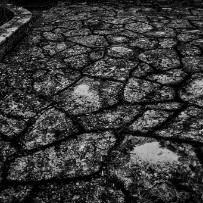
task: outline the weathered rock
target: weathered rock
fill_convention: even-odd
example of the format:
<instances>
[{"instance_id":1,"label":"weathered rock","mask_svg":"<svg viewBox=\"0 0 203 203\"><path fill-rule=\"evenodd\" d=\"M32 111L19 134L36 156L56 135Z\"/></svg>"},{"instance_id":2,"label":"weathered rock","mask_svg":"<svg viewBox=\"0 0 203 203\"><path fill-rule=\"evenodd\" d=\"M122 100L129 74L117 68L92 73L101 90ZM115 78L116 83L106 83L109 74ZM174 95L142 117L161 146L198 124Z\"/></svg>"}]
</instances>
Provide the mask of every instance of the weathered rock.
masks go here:
<instances>
[{"instance_id":1,"label":"weathered rock","mask_svg":"<svg viewBox=\"0 0 203 203\"><path fill-rule=\"evenodd\" d=\"M110 132L104 132L102 133L98 133L82 134L77 136L77 139L73 139L64 142L58 145L58 147L53 147L46 149L43 151L39 151L31 155L23 156L14 160L10 166L8 178L10 180L28 181L33 180L40 180L54 178L64 178L75 177L85 175L89 175L98 171L100 166L102 162L102 158L107 155L109 149L114 145L115 141L114 135Z\"/></svg>"},{"instance_id":2,"label":"weathered rock","mask_svg":"<svg viewBox=\"0 0 203 203\"><path fill-rule=\"evenodd\" d=\"M174 95L174 91L172 88L168 87L160 87L162 86L156 83L134 78L131 78L128 82L124 90L124 97L126 101L134 103L134 102L138 102L157 101L169 100L173 99Z\"/></svg>"},{"instance_id":3,"label":"weathered rock","mask_svg":"<svg viewBox=\"0 0 203 203\"><path fill-rule=\"evenodd\" d=\"M99 89L102 105L104 107L110 106L114 105L119 102L120 97L120 93L122 89L123 85L123 84L119 82L107 81L103 81L105 82L101 82L100 91Z\"/></svg>"},{"instance_id":4,"label":"weathered rock","mask_svg":"<svg viewBox=\"0 0 203 203\"><path fill-rule=\"evenodd\" d=\"M201 50L196 46L181 44L183 45L178 46L178 49L180 52L184 57L187 56L196 56L201 54Z\"/></svg>"},{"instance_id":5,"label":"weathered rock","mask_svg":"<svg viewBox=\"0 0 203 203\"><path fill-rule=\"evenodd\" d=\"M4 99L4 101L0 101L1 105L0 104L0 108L4 113L12 115L15 118L25 118L25 119L33 117L42 109L46 107L47 107L50 102L51 101L45 101L40 98L38 98L33 94L26 94L26 92L23 92L19 90L15 90L17 91L13 92Z\"/></svg>"},{"instance_id":6,"label":"weathered rock","mask_svg":"<svg viewBox=\"0 0 203 203\"><path fill-rule=\"evenodd\" d=\"M144 33L153 29L153 27L147 23L141 22L138 22L134 23L128 24L124 27L126 27L126 29L136 32L140 33Z\"/></svg>"},{"instance_id":7,"label":"weathered rock","mask_svg":"<svg viewBox=\"0 0 203 203\"><path fill-rule=\"evenodd\" d=\"M89 3L73 4L69 2L59 2L50 9L42 11L42 15L38 16L29 33L12 51L7 54L0 65L0 203L27 202L44 203L79 202L101 203L105 202L112 203L136 202L140 203L155 202L203 202L203 175L202 162L203 126L202 97L203 93L202 56L203 45L202 32L202 9L162 6L161 0L157 0L158 4L151 6L150 0L148 5L135 7L129 2L111 7L116 2L107 2L107 4Z\"/></svg>"},{"instance_id":8,"label":"weathered rock","mask_svg":"<svg viewBox=\"0 0 203 203\"><path fill-rule=\"evenodd\" d=\"M194 32L195 33L189 32L185 32L180 34L177 36L177 38L178 40L184 42L188 42L199 38L199 36Z\"/></svg>"},{"instance_id":9,"label":"weathered rock","mask_svg":"<svg viewBox=\"0 0 203 203\"><path fill-rule=\"evenodd\" d=\"M172 113L172 110L180 110L182 108L183 104L178 102L166 102L164 103L159 103L155 104L147 105L147 108L154 110L164 110L162 111L167 110L171 110Z\"/></svg>"},{"instance_id":10,"label":"weathered rock","mask_svg":"<svg viewBox=\"0 0 203 203\"><path fill-rule=\"evenodd\" d=\"M195 20L191 22L196 26L200 28L202 28L203 24L202 17L196 17L195 15L196 19L194 19L194 16L192 20ZM202 21L197 21L197 20L201 20Z\"/></svg>"},{"instance_id":11,"label":"weathered rock","mask_svg":"<svg viewBox=\"0 0 203 203\"><path fill-rule=\"evenodd\" d=\"M160 48L166 49L167 48L173 48L177 43L177 41L175 39L171 38L162 38L160 39L159 40L159 44Z\"/></svg>"},{"instance_id":12,"label":"weathered rock","mask_svg":"<svg viewBox=\"0 0 203 203\"><path fill-rule=\"evenodd\" d=\"M130 41L129 45L133 47L135 47L147 50L148 49L152 49L156 47L157 43L157 41L149 39L150 38L140 38L132 41Z\"/></svg>"},{"instance_id":13,"label":"weathered rock","mask_svg":"<svg viewBox=\"0 0 203 203\"><path fill-rule=\"evenodd\" d=\"M58 27L69 29L72 30L70 29L78 30L82 28L82 22L80 21L73 21L63 20L61 24L60 23Z\"/></svg>"},{"instance_id":14,"label":"weathered rock","mask_svg":"<svg viewBox=\"0 0 203 203\"><path fill-rule=\"evenodd\" d=\"M8 118L5 116L0 115L0 133L2 133L7 136L10 137L12 137L20 133L26 126L26 119L18 120L20 119L14 118Z\"/></svg>"},{"instance_id":15,"label":"weathered rock","mask_svg":"<svg viewBox=\"0 0 203 203\"><path fill-rule=\"evenodd\" d=\"M67 48L74 45L73 44L73 43L68 44L68 45L64 42L58 43L50 42L49 44L43 47L43 50L51 56L52 56L60 52L65 50Z\"/></svg>"},{"instance_id":16,"label":"weathered rock","mask_svg":"<svg viewBox=\"0 0 203 203\"><path fill-rule=\"evenodd\" d=\"M136 39L139 37L143 37L145 36L139 33L136 33L130 30L124 30L119 33L118 34L125 37L128 37Z\"/></svg>"},{"instance_id":17,"label":"weathered rock","mask_svg":"<svg viewBox=\"0 0 203 203\"><path fill-rule=\"evenodd\" d=\"M140 63L138 67L133 71L132 76L135 77L141 77L149 75L154 72L154 69L147 64L145 63Z\"/></svg>"},{"instance_id":18,"label":"weathered rock","mask_svg":"<svg viewBox=\"0 0 203 203\"><path fill-rule=\"evenodd\" d=\"M186 76L185 72L179 69L172 69L174 70L167 71L163 73L159 74L152 74L149 76L147 76L147 79L163 84L168 85L180 83L184 78L185 74Z\"/></svg>"},{"instance_id":19,"label":"weathered rock","mask_svg":"<svg viewBox=\"0 0 203 203\"><path fill-rule=\"evenodd\" d=\"M117 35L111 35L107 36L107 38L110 43L117 44L125 43L129 41L130 40L126 37Z\"/></svg>"},{"instance_id":20,"label":"weathered rock","mask_svg":"<svg viewBox=\"0 0 203 203\"><path fill-rule=\"evenodd\" d=\"M188 20L182 19L175 19L171 20L171 22L166 26L177 29L178 28L191 28L192 27L190 23L189 24Z\"/></svg>"},{"instance_id":21,"label":"weathered rock","mask_svg":"<svg viewBox=\"0 0 203 203\"><path fill-rule=\"evenodd\" d=\"M197 39L190 42L190 43L192 46L196 46L202 48L203 46L203 39L201 38L199 39Z\"/></svg>"},{"instance_id":22,"label":"weathered rock","mask_svg":"<svg viewBox=\"0 0 203 203\"><path fill-rule=\"evenodd\" d=\"M203 13L202 15L203 9L202 8L198 8L196 9L192 9L191 11L193 15L201 16L202 18Z\"/></svg>"},{"instance_id":23,"label":"weathered rock","mask_svg":"<svg viewBox=\"0 0 203 203\"><path fill-rule=\"evenodd\" d=\"M6 189L0 192L0 201L3 203L12 203L18 201L24 201L27 196L29 196L29 194L32 188L32 186L28 186L30 185L26 186L21 186L13 187L9 187Z\"/></svg>"},{"instance_id":24,"label":"weathered rock","mask_svg":"<svg viewBox=\"0 0 203 203\"><path fill-rule=\"evenodd\" d=\"M78 181L73 183L61 184L48 184L50 185L40 187L40 192L34 199L35 202L42 203L59 202L61 201L77 203L82 202L92 202L103 203L103 201L115 202L120 203L124 203L124 199L125 199L124 195L121 190L116 189L116 187L104 180L100 179L96 178L98 179L87 181Z\"/></svg>"},{"instance_id":25,"label":"weathered rock","mask_svg":"<svg viewBox=\"0 0 203 203\"><path fill-rule=\"evenodd\" d=\"M181 99L183 99L183 100L193 104L198 104L196 105L202 106L203 104L203 97L202 99L203 91L203 79L202 74L198 75L193 75L193 76L181 89L179 94L180 94Z\"/></svg>"},{"instance_id":26,"label":"weathered rock","mask_svg":"<svg viewBox=\"0 0 203 203\"><path fill-rule=\"evenodd\" d=\"M183 65L183 70L190 73L192 72L193 73L198 72L202 72L203 68L203 57L201 56L188 56L190 57L186 57L182 59L183 63L184 67Z\"/></svg>"},{"instance_id":27,"label":"weathered rock","mask_svg":"<svg viewBox=\"0 0 203 203\"><path fill-rule=\"evenodd\" d=\"M114 24L117 25L122 24L129 23L129 21L134 22L130 19L128 18L130 17L123 17L119 16L116 18L112 17L108 17L104 19L106 23Z\"/></svg>"},{"instance_id":28,"label":"weathered rock","mask_svg":"<svg viewBox=\"0 0 203 203\"><path fill-rule=\"evenodd\" d=\"M87 12L78 12L80 13L75 12L75 13L70 14L72 15L67 15L65 18L66 21L77 21L87 19L91 17L91 15ZM67 25L66 27L68 28Z\"/></svg>"},{"instance_id":29,"label":"weathered rock","mask_svg":"<svg viewBox=\"0 0 203 203\"><path fill-rule=\"evenodd\" d=\"M34 32L33 30L33 32L29 34L28 39L28 43L31 45L39 45L42 40L42 38L40 34L42 33L38 32Z\"/></svg>"},{"instance_id":30,"label":"weathered rock","mask_svg":"<svg viewBox=\"0 0 203 203\"><path fill-rule=\"evenodd\" d=\"M37 92L41 94L48 95L52 95L57 93L63 89L70 85L80 78L81 76L79 72L72 71L68 69L59 69L55 70L51 70L53 71L43 73L38 76L40 71L37 72L34 77L35 77L35 81L33 87L33 89Z\"/></svg>"},{"instance_id":31,"label":"weathered rock","mask_svg":"<svg viewBox=\"0 0 203 203\"><path fill-rule=\"evenodd\" d=\"M45 65L45 66L42 67L44 68L48 68L46 69L54 71L55 70L56 72L57 69L62 70L67 68L66 64L62 63L64 62L62 61L61 60L56 58L51 58L53 59L49 59Z\"/></svg>"},{"instance_id":32,"label":"weathered rock","mask_svg":"<svg viewBox=\"0 0 203 203\"><path fill-rule=\"evenodd\" d=\"M200 109L192 107L189 107L185 110L180 112L180 114L165 126L161 129L156 132L157 134L166 138L166 137L170 137L188 140L191 140L199 142L203 142L202 131L202 123L203 113L202 109Z\"/></svg>"},{"instance_id":33,"label":"weathered rock","mask_svg":"<svg viewBox=\"0 0 203 203\"><path fill-rule=\"evenodd\" d=\"M80 117L80 120L83 126L88 130L105 129L120 128L118 127L124 126L131 121L135 117L139 114L141 110L140 106L133 106L129 105L131 106L119 106L112 110L106 110L100 113L97 113L97 114Z\"/></svg>"},{"instance_id":34,"label":"weathered rock","mask_svg":"<svg viewBox=\"0 0 203 203\"><path fill-rule=\"evenodd\" d=\"M143 115L133 122L133 124L129 126L129 129L133 131L139 131L144 133L149 132L153 129L160 125L173 114L170 112L165 111L161 110L147 110Z\"/></svg>"},{"instance_id":35,"label":"weathered rock","mask_svg":"<svg viewBox=\"0 0 203 203\"><path fill-rule=\"evenodd\" d=\"M64 108L67 111L72 114L90 113L91 112L95 111L101 108L102 103L101 102L101 98L99 94L99 91L100 81L88 78L84 78L81 80L73 86L60 93L60 94L56 96L55 100L58 101L60 107Z\"/></svg>"},{"instance_id":36,"label":"weathered rock","mask_svg":"<svg viewBox=\"0 0 203 203\"><path fill-rule=\"evenodd\" d=\"M84 46L78 45L74 45L76 46L73 46L69 48L67 48L61 52L57 54L57 57L66 59L67 58L82 54L85 54L91 51L91 49Z\"/></svg>"},{"instance_id":37,"label":"weathered rock","mask_svg":"<svg viewBox=\"0 0 203 203\"><path fill-rule=\"evenodd\" d=\"M63 33L65 37L69 38L70 37L79 36L90 35L90 33L89 29L85 28L84 29L74 30L68 30Z\"/></svg>"},{"instance_id":38,"label":"weathered rock","mask_svg":"<svg viewBox=\"0 0 203 203\"><path fill-rule=\"evenodd\" d=\"M103 47L108 46L108 44L104 37L97 35L90 35L86 36L82 36L74 37L69 38L70 41L83 45L89 47Z\"/></svg>"},{"instance_id":39,"label":"weathered rock","mask_svg":"<svg viewBox=\"0 0 203 203\"><path fill-rule=\"evenodd\" d=\"M94 34L97 35L117 35L124 30L123 28L119 28L115 27L117 28L102 29L94 30Z\"/></svg>"},{"instance_id":40,"label":"weathered rock","mask_svg":"<svg viewBox=\"0 0 203 203\"><path fill-rule=\"evenodd\" d=\"M27 134L21 138L23 140L26 149L30 149L49 144L69 136L71 133L76 132L76 130L73 125L70 119L66 118L65 114L54 109L50 109L40 114L42 115L39 115L35 123Z\"/></svg>"},{"instance_id":41,"label":"weathered rock","mask_svg":"<svg viewBox=\"0 0 203 203\"><path fill-rule=\"evenodd\" d=\"M157 31L150 31L145 34L146 36L160 38L171 38L176 36L176 35L173 29L165 27L163 28L162 28Z\"/></svg>"},{"instance_id":42,"label":"weathered rock","mask_svg":"<svg viewBox=\"0 0 203 203\"><path fill-rule=\"evenodd\" d=\"M154 139L131 136L127 136L123 143L119 148L119 150L112 152L112 164L109 165L109 174L111 177L116 179L123 184L125 188L132 196L136 197L138 202L155 201L171 202L183 199L186 201L190 199L202 200L201 191L201 187L198 185L201 184L202 170L193 148L189 145L179 145L169 142L159 141ZM179 188L184 185L181 190ZM192 165L196 167L191 167Z\"/></svg>"},{"instance_id":43,"label":"weathered rock","mask_svg":"<svg viewBox=\"0 0 203 203\"><path fill-rule=\"evenodd\" d=\"M138 63L136 61L132 62L128 60L124 59L117 59L108 57L104 57L106 58L99 60L92 65L86 69L84 73L85 73L92 76L97 76L103 78L115 79L121 81L125 81L129 74L130 70L131 70L136 67Z\"/></svg>"},{"instance_id":44,"label":"weathered rock","mask_svg":"<svg viewBox=\"0 0 203 203\"><path fill-rule=\"evenodd\" d=\"M38 59L40 59L45 57L43 53L42 54L42 49L36 46L37 47L32 47L27 50L26 51L26 57L28 57L33 60Z\"/></svg>"},{"instance_id":45,"label":"weathered rock","mask_svg":"<svg viewBox=\"0 0 203 203\"><path fill-rule=\"evenodd\" d=\"M108 49L108 55L110 56L122 58L129 58L133 56L133 50L127 47L118 45L117 46L113 46Z\"/></svg>"},{"instance_id":46,"label":"weathered rock","mask_svg":"<svg viewBox=\"0 0 203 203\"><path fill-rule=\"evenodd\" d=\"M96 50L89 53L89 59L92 61L96 61L103 58L105 53L104 54L104 50Z\"/></svg>"},{"instance_id":47,"label":"weathered rock","mask_svg":"<svg viewBox=\"0 0 203 203\"><path fill-rule=\"evenodd\" d=\"M2 174L3 171L5 166L5 162L9 156L13 155L16 151L14 147L12 146L11 145L9 142L5 141L0 137L0 183L2 186L1 182L3 178L4 179L7 177L3 177ZM0 194L0 198L1 200L1 196Z\"/></svg>"},{"instance_id":48,"label":"weathered rock","mask_svg":"<svg viewBox=\"0 0 203 203\"><path fill-rule=\"evenodd\" d=\"M44 32L43 35L44 36L46 40L57 41L63 41L63 38L61 34L57 34L50 32Z\"/></svg>"},{"instance_id":49,"label":"weathered rock","mask_svg":"<svg viewBox=\"0 0 203 203\"><path fill-rule=\"evenodd\" d=\"M89 61L88 60L88 54L80 54L82 55L78 55L68 58L64 59L64 62L69 66L74 69L79 69L79 70L86 66L87 66Z\"/></svg>"},{"instance_id":50,"label":"weathered rock","mask_svg":"<svg viewBox=\"0 0 203 203\"><path fill-rule=\"evenodd\" d=\"M154 50L146 51L139 55L139 59L145 62L155 66L157 68L161 70L165 70L178 67L179 65L180 67L180 62L176 52L174 50L168 49L158 49Z\"/></svg>"}]
</instances>

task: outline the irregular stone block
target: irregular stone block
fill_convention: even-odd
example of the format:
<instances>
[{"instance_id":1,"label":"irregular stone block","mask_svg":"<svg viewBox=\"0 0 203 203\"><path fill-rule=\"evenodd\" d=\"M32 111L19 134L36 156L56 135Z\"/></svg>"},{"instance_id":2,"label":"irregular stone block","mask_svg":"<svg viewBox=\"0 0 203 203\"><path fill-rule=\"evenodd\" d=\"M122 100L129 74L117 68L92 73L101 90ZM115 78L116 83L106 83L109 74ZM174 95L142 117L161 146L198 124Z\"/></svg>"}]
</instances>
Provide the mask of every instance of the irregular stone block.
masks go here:
<instances>
[{"instance_id":1,"label":"irregular stone block","mask_svg":"<svg viewBox=\"0 0 203 203\"><path fill-rule=\"evenodd\" d=\"M161 70L165 70L173 68L178 68L176 67L180 66L180 62L176 52L174 50L168 49L158 49L154 50L146 51L139 55L139 59L146 63L148 63L155 66L157 68Z\"/></svg>"},{"instance_id":2,"label":"irregular stone block","mask_svg":"<svg viewBox=\"0 0 203 203\"><path fill-rule=\"evenodd\" d=\"M50 109L40 114L29 131L29 132L22 136L21 139L22 140L24 144L26 149L30 149L38 147L47 145L64 138L67 137L72 134L72 133L77 131L73 125L70 119L65 116L65 114L54 109Z\"/></svg>"},{"instance_id":3,"label":"irregular stone block","mask_svg":"<svg viewBox=\"0 0 203 203\"><path fill-rule=\"evenodd\" d=\"M124 97L126 101L133 103L141 102L154 101L158 101L169 100L173 99L175 94L174 90L170 87L163 87L157 83L151 82L144 80L133 78L131 78L128 82L124 90Z\"/></svg>"},{"instance_id":4,"label":"irregular stone block","mask_svg":"<svg viewBox=\"0 0 203 203\"><path fill-rule=\"evenodd\" d=\"M108 132L98 133L82 134L77 136L77 139L73 139L61 143L56 147L52 147L35 153L30 155L24 156L17 158L11 163L8 178L10 180L28 181L35 180L35 181L40 180L55 178L67 178L80 176L89 175L98 171L100 166L102 162L102 158L108 154L108 150L115 144L115 140L114 136L112 132L106 131Z\"/></svg>"},{"instance_id":5,"label":"irregular stone block","mask_svg":"<svg viewBox=\"0 0 203 203\"><path fill-rule=\"evenodd\" d=\"M150 138L142 138L128 135L119 148L119 150L112 151L112 162L108 165L109 172L109 176L116 179L123 184L125 189L134 197L136 197L138 202L155 201L171 202L184 200L186 202L192 199L197 201L202 200L202 195L201 182L203 171L192 146L185 144L176 144L169 141L160 141Z\"/></svg>"},{"instance_id":6,"label":"irregular stone block","mask_svg":"<svg viewBox=\"0 0 203 203\"><path fill-rule=\"evenodd\" d=\"M180 94L181 99L183 99L183 100L193 104L198 104L196 105L202 106L203 104L203 97L202 99L203 91L203 81L202 74L196 75L198 74L194 75L193 74L192 78L188 81L186 83L180 90L179 94Z\"/></svg>"},{"instance_id":7,"label":"irregular stone block","mask_svg":"<svg viewBox=\"0 0 203 203\"><path fill-rule=\"evenodd\" d=\"M139 22L135 23L127 24L126 27L125 25L126 29L136 32L140 33L144 33L153 29L153 28L150 24L142 22Z\"/></svg>"},{"instance_id":8,"label":"irregular stone block","mask_svg":"<svg viewBox=\"0 0 203 203\"><path fill-rule=\"evenodd\" d=\"M202 109L197 108L193 107L189 107L184 110L180 112L180 114L170 122L163 128L157 131L156 133L160 136L167 137L171 137L180 139L185 140L191 140L199 142L203 142L202 131L202 123L203 113Z\"/></svg>"},{"instance_id":9,"label":"irregular stone block","mask_svg":"<svg viewBox=\"0 0 203 203\"><path fill-rule=\"evenodd\" d=\"M59 202L61 201L77 203L78 202L94 202L101 203L105 200L106 201L120 203L124 203L125 196L121 190L115 189L117 188L107 181L97 178L95 180L85 181L78 181L74 183L60 184L50 184L46 186L41 186L39 194L34 197L34 201L41 203Z\"/></svg>"},{"instance_id":10,"label":"irregular stone block","mask_svg":"<svg viewBox=\"0 0 203 203\"><path fill-rule=\"evenodd\" d=\"M120 127L123 126L123 127L128 123L141 112L141 107L139 106L132 106L128 105L130 106L119 106L112 110L106 110L100 113L95 114L81 117L79 118L82 124L87 130L106 129L110 129L114 128L115 129Z\"/></svg>"},{"instance_id":11,"label":"irregular stone block","mask_svg":"<svg viewBox=\"0 0 203 203\"><path fill-rule=\"evenodd\" d=\"M201 72L202 72L203 68L203 57L201 56L188 56L190 57L186 57L182 59L183 63L184 67L183 65L183 70L190 73Z\"/></svg>"},{"instance_id":12,"label":"irregular stone block","mask_svg":"<svg viewBox=\"0 0 203 203\"><path fill-rule=\"evenodd\" d=\"M115 79L119 81L125 81L130 71L131 70L137 66L137 61L134 61L132 62L128 60L124 59L117 59L108 57L102 58L104 59L99 60L85 69L84 73L93 76L95 76L103 78Z\"/></svg>"},{"instance_id":13,"label":"irregular stone block","mask_svg":"<svg viewBox=\"0 0 203 203\"><path fill-rule=\"evenodd\" d=\"M58 101L60 107L64 108L66 111L72 114L91 113L89 112L97 111L101 106L102 105L101 100L99 93L99 89L100 81L88 78L84 78L81 80L73 86L62 92L58 95L56 96L55 100Z\"/></svg>"}]
</instances>

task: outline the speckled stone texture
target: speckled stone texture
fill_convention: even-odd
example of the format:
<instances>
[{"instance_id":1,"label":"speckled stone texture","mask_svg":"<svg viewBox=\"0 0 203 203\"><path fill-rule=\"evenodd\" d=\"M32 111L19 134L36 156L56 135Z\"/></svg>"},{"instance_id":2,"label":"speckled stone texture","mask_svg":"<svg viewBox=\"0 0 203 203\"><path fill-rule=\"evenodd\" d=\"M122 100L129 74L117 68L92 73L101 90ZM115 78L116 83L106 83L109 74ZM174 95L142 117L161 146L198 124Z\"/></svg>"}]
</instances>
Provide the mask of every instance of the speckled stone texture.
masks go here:
<instances>
[{"instance_id":1,"label":"speckled stone texture","mask_svg":"<svg viewBox=\"0 0 203 203\"><path fill-rule=\"evenodd\" d=\"M70 203L138 203L152 203L156 202L179 203L203 203L203 61L203 8L164 6L160 7L146 6L130 6L126 4L100 3L89 4L85 3L71 4L60 1L55 7L44 11L33 25L31 32L0 62L0 202L5 203Z\"/></svg>"}]
</instances>

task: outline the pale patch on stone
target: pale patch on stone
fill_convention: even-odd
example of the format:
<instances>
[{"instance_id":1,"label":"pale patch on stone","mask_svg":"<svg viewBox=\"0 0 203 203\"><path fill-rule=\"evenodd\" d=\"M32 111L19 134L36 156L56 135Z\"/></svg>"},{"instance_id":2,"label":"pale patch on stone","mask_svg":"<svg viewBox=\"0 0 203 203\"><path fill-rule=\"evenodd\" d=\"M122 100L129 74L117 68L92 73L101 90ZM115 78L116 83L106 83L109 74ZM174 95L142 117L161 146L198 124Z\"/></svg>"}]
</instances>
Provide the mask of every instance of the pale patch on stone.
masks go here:
<instances>
[{"instance_id":1,"label":"pale patch on stone","mask_svg":"<svg viewBox=\"0 0 203 203\"><path fill-rule=\"evenodd\" d=\"M165 32L163 31L157 31L156 34L159 35L165 35Z\"/></svg>"},{"instance_id":2,"label":"pale patch on stone","mask_svg":"<svg viewBox=\"0 0 203 203\"><path fill-rule=\"evenodd\" d=\"M120 43L121 42L122 42L126 41L126 37L119 36L121 37L114 37L113 40Z\"/></svg>"},{"instance_id":3,"label":"pale patch on stone","mask_svg":"<svg viewBox=\"0 0 203 203\"><path fill-rule=\"evenodd\" d=\"M203 87L202 89L203 85L203 79L197 79L199 80L195 80L193 81L191 87L192 85L191 91L190 89L188 90L192 92L190 93L194 93L194 91L196 95L203 95Z\"/></svg>"},{"instance_id":4,"label":"pale patch on stone","mask_svg":"<svg viewBox=\"0 0 203 203\"><path fill-rule=\"evenodd\" d=\"M117 47L112 47L111 49L116 52L123 53L127 53L132 52L132 50L128 48L120 46L115 46Z\"/></svg>"},{"instance_id":5,"label":"pale patch on stone","mask_svg":"<svg viewBox=\"0 0 203 203\"><path fill-rule=\"evenodd\" d=\"M63 41L62 43L58 43L56 46L57 50L63 50L67 47L65 43Z\"/></svg>"},{"instance_id":6,"label":"pale patch on stone","mask_svg":"<svg viewBox=\"0 0 203 203\"><path fill-rule=\"evenodd\" d=\"M76 102L77 103L81 105L92 106L94 106L98 104L99 102L99 95L97 95L95 91L91 90L90 89L89 85L85 84L81 84L77 86L76 86L72 94L73 97L75 98Z\"/></svg>"},{"instance_id":7,"label":"pale patch on stone","mask_svg":"<svg viewBox=\"0 0 203 203\"><path fill-rule=\"evenodd\" d=\"M111 47L108 51L108 53L110 56L121 57L128 57L133 55L133 50L123 46L115 46Z\"/></svg>"},{"instance_id":8,"label":"pale patch on stone","mask_svg":"<svg viewBox=\"0 0 203 203\"><path fill-rule=\"evenodd\" d=\"M127 29L137 32L142 33L149 31L153 29L153 27L147 23L141 22L137 22L135 23L127 24L126 26L126 30Z\"/></svg>"},{"instance_id":9,"label":"pale patch on stone","mask_svg":"<svg viewBox=\"0 0 203 203\"><path fill-rule=\"evenodd\" d=\"M139 159L144 162L148 162L154 164L165 164L169 163L171 164L175 162L179 162L178 159L179 158L178 155L171 151L167 149L164 149L160 147L159 142L154 142L150 143L146 143L142 145L138 146L137 145L131 153L131 161L136 162L137 162L137 159Z\"/></svg>"}]
</instances>

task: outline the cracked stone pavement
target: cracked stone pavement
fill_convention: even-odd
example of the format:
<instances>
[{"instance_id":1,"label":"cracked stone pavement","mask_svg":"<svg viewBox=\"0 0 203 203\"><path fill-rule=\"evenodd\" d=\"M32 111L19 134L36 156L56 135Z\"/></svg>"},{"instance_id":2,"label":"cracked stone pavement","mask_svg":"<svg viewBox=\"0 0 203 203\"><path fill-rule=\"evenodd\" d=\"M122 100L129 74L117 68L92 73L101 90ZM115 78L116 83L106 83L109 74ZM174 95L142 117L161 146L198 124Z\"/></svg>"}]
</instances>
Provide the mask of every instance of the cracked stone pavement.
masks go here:
<instances>
[{"instance_id":1,"label":"cracked stone pavement","mask_svg":"<svg viewBox=\"0 0 203 203\"><path fill-rule=\"evenodd\" d=\"M203 9L163 7L158 9L140 6L122 7L116 7L105 4L69 4L60 2L49 10L45 10L32 27L31 32L4 59L0 64L0 202L5 203L33 202L38 203L59 203L68 202L107 203L192 202L198 203L203 202L203 67Z\"/></svg>"}]
</instances>

